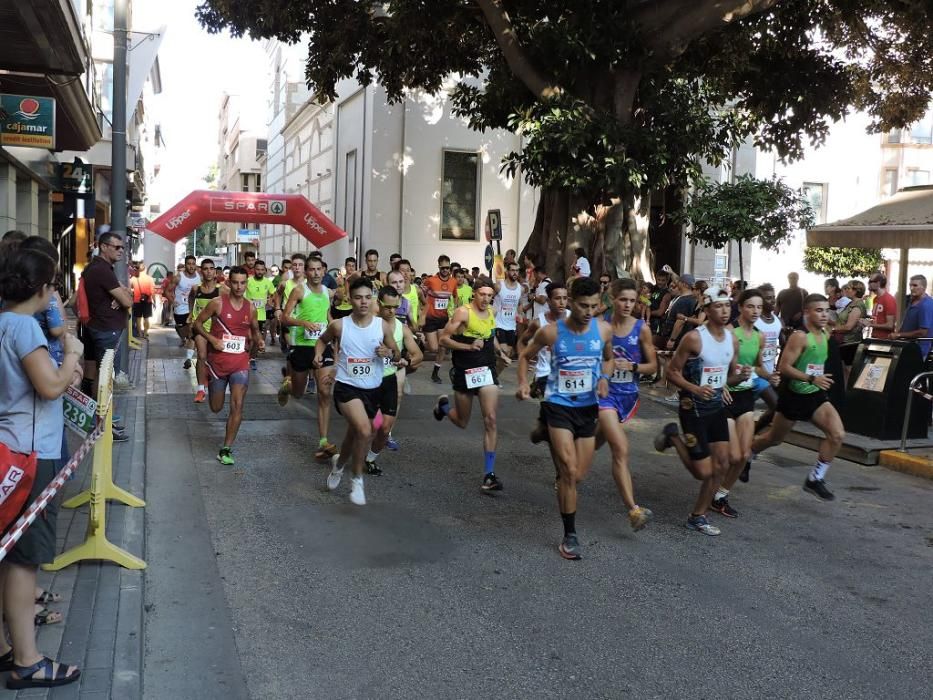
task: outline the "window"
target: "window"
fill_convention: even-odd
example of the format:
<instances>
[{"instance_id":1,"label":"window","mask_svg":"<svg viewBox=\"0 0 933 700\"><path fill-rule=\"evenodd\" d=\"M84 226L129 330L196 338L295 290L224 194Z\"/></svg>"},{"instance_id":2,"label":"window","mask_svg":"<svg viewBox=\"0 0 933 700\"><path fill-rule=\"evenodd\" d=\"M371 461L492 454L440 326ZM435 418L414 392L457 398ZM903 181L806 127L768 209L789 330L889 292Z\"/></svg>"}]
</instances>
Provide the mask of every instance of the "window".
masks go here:
<instances>
[{"instance_id":1,"label":"window","mask_svg":"<svg viewBox=\"0 0 933 700\"><path fill-rule=\"evenodd\" d=\"M480 161L477 153L471 152L443 151L443 169L441 226L440 235L442 240L477 240L479 168Z\"/></svg>"},{"instance_id":2,"label":"window","mask_svg":"<svg viewBox=\"0 0 933 700\"><path fill-rule=\"evenodd\" d=\"M897 192L898 182L898 173L897 169L889 168L884 171L882 187L882 196L885 197L891 196Z\"/></svg>"},{"instance_id":3,"label":"window","mask_svg":"<svg viewBox=\"0 0 933 700\"><path fill-rule=\"evenodd\" d=\"M933 143L933 112L928 112L921 120L912 125L911 130L911 142L918 144L929 144Z\"/></svg>"},{"instance_id":4,"label":"window","mask_svg":"<svg viewBox=\"0 0 933 700\"><path fill-rule=\"evenodd\" d=\"M887 133L886 138L886 143L891 144L897 144L901 143L901 129L895 129Z\"/></svg>"},{"instance_id":5,"label":"window","mask_svg":"<svg viewBox=\"0 0 933 700\"><path fill-rule=\"evenodd\" d=\"M805 196L811 207L814 216L815 224L823 224L826 220L826 195L827 185L824 183L812 183L804 182L802 188Z\"/></svg>"},{"instance_id":6,"label":"window","mask_svg":"<svg viewBox=\"0 0 933 700\"><path fill-rule=\"evenodd\" d=\"M930 170L910 169L907 172L908 186L918 186L930 184Z\"/></svg>"},{"instance_id":7,"label":"window","mask_svg":"<svg viewBox=\"0 0 933 700\"><path fill-rule=\"evenodd\" d=\"M256 174L255 177L255 191L260 192L262 191L262 189L261 174Z\"/></svg>"},{"instance_id":8,"label":"window","mask_svg":"<svg viewBox=\"0 0 933 700\"><path fill-rule=\"evenodd\" d=\"M265 156L267 151L267 139L257 139L256 144L256 154L255 156L257 160Z\"/></svg>"},{"instance_id":9,"label":"window","mask_svg":"<svg viewBox=\"0 0 933 700\"><path fill-rule=\"evenodd\" d=\"M241 190L244 192L250 192L249 183L249 174L241 174Z\"/></svg>"}]
</instances>

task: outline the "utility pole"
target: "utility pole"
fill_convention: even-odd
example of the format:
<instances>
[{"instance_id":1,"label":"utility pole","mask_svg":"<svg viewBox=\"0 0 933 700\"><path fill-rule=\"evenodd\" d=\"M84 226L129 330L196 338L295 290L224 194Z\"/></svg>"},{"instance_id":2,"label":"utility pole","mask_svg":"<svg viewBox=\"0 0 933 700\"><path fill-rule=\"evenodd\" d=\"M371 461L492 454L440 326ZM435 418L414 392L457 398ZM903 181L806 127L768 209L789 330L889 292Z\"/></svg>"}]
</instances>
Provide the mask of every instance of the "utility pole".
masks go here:
<instances>
[{"instance_id":1,"label":"utility pole","mask_svg":"<svg viewBox=\"0 0 933 700\"><path fill-rule=\"evenodd\" d=\"M115 271L118 280L125 286L129 286L128 273L128 259L131 254L126 227L126 136L127 44L127 0L114 0L114 30L112 135L111 200L111 231L120 236L124 244L124 254ZM122 351L117 354L120 366L115 368L117 372L128 372L129 338L125 336L122 341Z\"/></svg>"}]
</instances>

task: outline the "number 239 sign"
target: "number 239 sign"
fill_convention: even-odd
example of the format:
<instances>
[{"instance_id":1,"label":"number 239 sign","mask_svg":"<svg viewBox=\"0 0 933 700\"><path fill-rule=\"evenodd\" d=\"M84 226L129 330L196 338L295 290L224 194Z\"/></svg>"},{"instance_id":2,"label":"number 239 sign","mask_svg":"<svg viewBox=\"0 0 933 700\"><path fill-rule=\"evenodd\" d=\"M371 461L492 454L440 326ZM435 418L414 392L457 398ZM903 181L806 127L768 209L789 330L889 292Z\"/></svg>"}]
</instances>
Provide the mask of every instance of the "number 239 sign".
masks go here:
<instances>
[{"instance_id":1,"label":"number 239 sign","mask_svg":"<svg viewBox=\"0 0 933 700\"><path fill-rule=\"evenodd\" d=\"M70 385L63 396L63 409L65 425L82 437L87 437L93 430L96 422L97 402Z\"/></svg>"}]
</instances>

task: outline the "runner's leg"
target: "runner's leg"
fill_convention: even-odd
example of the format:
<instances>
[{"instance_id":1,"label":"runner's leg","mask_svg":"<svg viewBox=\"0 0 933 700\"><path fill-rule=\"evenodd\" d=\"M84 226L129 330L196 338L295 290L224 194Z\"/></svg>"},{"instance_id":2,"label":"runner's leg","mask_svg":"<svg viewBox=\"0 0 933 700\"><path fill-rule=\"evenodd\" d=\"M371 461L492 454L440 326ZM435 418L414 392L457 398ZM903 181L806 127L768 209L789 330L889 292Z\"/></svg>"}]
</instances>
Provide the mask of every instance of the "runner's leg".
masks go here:
<instances>
[{"instance_id":1,"label":"runner's leg","mask_svg":"<svg viewBox=\"0 0 933 700\"><path fill-rule=\"evenodd\" d=\"M628 441L622 426L618 419L618 413L614 410L599 410L598 421L599 426L595 445L598 446L601 442L608 442L612 455L612 475L624 503L629 511L637 507L634 497L632 480L628 464Z\"/></svg>"},{"instance_id":2,"label":"runner's leg","mask_svg":"<svg viewBox=\"0 0 933 700\"><path fill-rule=\"evenodd\" d=\"M243 408L248 387L247 383L241 381L235 381L231 376L230 397L230 409L226 425L225 436L224 443L225 447L232 447L237 435L242 420ZM235 374L244 374L242 371Z\"/></svg>"},{"instance_id":3,"label":"runner's leg","mask_svg":"<svg viewBox=\"0 0 933 700\"><path fill-rule=\"evenodd\" d=\"M347 429L341 446L339 462L345 465L349 462L354 476L362 476L367 449L372 436L372 425L362 401L358 399L354 399L348 402L340 404L340 412L347 422Z\"/></svg>"},{"instance_id":4,"label":"runner's leg","mask_svg":"<svg viewBox=\"0 0 933 700\"><path fill-rule=\"evenodd\" d=\"M451 408L447 416L451 422L458 427L463 429L467 427L470 419L472 408L472 395L467 392L454 391L454 407ZM485 443L485 434L484 436L484 445Z\"/></svg>"}]
</instances>

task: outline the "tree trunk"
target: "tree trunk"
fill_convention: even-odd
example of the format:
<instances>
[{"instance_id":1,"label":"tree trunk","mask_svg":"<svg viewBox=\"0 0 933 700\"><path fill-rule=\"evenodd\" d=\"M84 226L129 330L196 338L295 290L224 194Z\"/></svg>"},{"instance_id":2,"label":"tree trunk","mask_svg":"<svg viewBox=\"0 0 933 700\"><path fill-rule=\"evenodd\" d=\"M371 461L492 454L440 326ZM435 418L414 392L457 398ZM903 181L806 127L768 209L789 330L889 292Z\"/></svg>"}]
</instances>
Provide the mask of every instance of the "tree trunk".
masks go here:
<instances>
[{"instance_id":1,"label":"tree trunk","mask_svg":"<svg viewBox=\"0 0 933 700\"><path fill-rule=\"evenodd\" d=\"M616 199L609 205L594 205L590 200L559 188L544 188L531 234L522 252L538 265L544 265L551 279L564 280L570 276L576 247L583 247L591 263L593 277L607 271L613 278L627 274L635 278L652 280L648 243L648 201L631 197L626 200Z\"/></svg>"}]
</instances>

